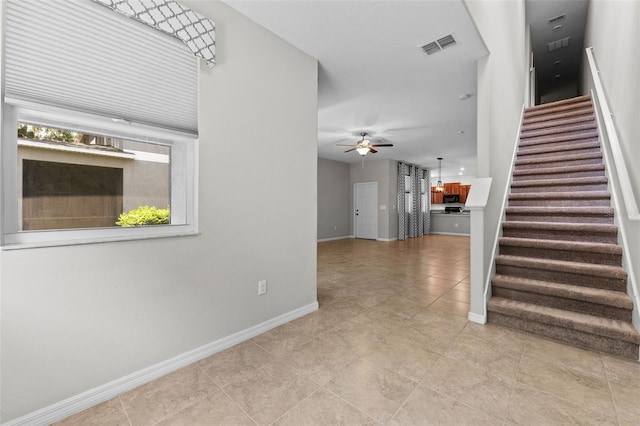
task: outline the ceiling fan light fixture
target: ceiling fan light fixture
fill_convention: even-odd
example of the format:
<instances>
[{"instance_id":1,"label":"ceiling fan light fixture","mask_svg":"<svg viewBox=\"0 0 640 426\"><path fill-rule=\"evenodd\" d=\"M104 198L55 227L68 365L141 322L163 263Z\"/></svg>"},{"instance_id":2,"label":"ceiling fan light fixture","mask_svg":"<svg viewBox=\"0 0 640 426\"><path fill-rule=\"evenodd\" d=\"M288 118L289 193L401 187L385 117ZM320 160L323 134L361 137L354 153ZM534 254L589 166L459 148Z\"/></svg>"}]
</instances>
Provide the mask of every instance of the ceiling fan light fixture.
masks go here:
<instances>
[{"instance_id":1,"label":"ceiling fan light fixture","mask_svg":"<svg viewBox=\"0 0 640 426\"><path fill-rule=\"evenodd\" d=\"M360 147L356 148L356 150L361 156L365 156L369 151L369 148L367 147Z\"/></svg>"},{"instance_id":2,"label":"ceiling fan light fixture","mask_svg":"<svg viewBox=\"0 0 640 426\"><path fill-rule=\"evenodd\" d=\"M443 159L442 157L438 157L439 164L438 169L438 181L436 187L436 191L439 192L443 192L444 189L441 177L441 163Z\"/></svg>"}]
</instances>

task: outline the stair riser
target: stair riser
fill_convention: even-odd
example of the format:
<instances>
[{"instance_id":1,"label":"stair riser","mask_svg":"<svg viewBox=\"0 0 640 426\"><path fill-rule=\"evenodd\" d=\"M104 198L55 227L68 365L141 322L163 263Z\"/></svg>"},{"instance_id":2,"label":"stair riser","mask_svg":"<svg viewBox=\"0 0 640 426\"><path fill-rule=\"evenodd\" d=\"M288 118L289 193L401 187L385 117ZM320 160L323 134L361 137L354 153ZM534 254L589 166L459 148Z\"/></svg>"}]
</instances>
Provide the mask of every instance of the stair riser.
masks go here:
<instances>
[{"instance_id":1,"label":"stair riser","mask_svg":"<svg viewBox=\"0 0 640 426\"><path fill-rule=\"evenodd\" d=\"M535 334L552 338L586 349L605 352L618 356L638 361L639 346L636 344L570 329L558 326L531 321L491 311L488 314L488 322L517 329Z\"/></svg>"},{"instance_id":2,"label":"stair riser","mask_svg":"<svg viewBox=\"0 0 640 426\"><path fill-rule=\"evenodd\" d=\"M509 206L520 207L580 207L591 206L610 207L610 198L606 199L509 199Z\"/></svg>"},{"instance_id":3,"label":"stair riser","mask_svg":"<svg viewBox=\"0 0 640 426\"><path fill-rule=\"evenodd\" d=\"M592 122L579 123L567 125L549 126L541 129L529 130L521 129L520 140L524 140L528 138L532 138L552 135L557 136L561 136L566 133L584 132L596 129L595 122L591 121Z\"/></svg>"},{"instance_id":4,"label":"stair riser","mask_svg":"<svg viewBox=\"0 0 640 426\"><path fill-rule=\"evenodd\" d=\"M500 254L543 259L557 260L579 262L594 264L617 266L621 266L622 259L621 254L617 254L590 252L581 251L559 250L548 248L541 248L525 247L500 244Z\"/></svg>"},{"instance_id":5,"label":"stair riser","mask_svg":"<svg viewBox=\"0 0 640 426\"><path fill-rule=\"evenodd\" d=\"M557 120L549 120L542 122L527 124L523 124L521 128L521 132L526 133L532 132L538 130L556 128L561 127L565 127L569 125L574 125L584 123L592 122L595 118L594 114L587 113L585 114L578 115Z\"/></svg>"},{"instance_id":6,"label":"stair riser","mask_svg":"<svg viewBox=\"0 0 640 426\"><path fill-rule=\"evenodd\" d=\"M541 269L523 267L499 264L496 264L496 271L497 274L514 276L542 281L549 281L586 287L604 289L616 291L626 291L626 279L621 279L580 274L569 272Z\"/></svg>"},{"instance_id":7,"label":"stair riser","mask_svg":"<svg viewBox=\"0 0 640 426\"><path fill-rule=\"evenodd\" d=\"M503 228L503 237L529 238L536 239L568 241L605 243L612 244L617 244L617 233L595 233L576 231L539 230L535 229L530 230L528 229Z\"/></svg>"},{"instance_id":8,"label":"stair riser","mask_svg":"<svg viewBox=\"0 0 640 426\"><path fill-rule=\"evenodd\" d=\"M599 165L604 163L601 156L595 158L577 159L567 159L565 160L549 159L540 163L528 163L518 164L516 161L515 168L516 171L533 169L553 167L570 167L588 165Z\"/></svg>"},{"instance_id":9,"label":"stair riser","mask_svg":"<svg viewBox=\"0 0 640 426\"><path fill-rule=\"evenodd\" d=\"M498 297L560 309L570 310L570 311L630 322L632 318L632 310L620 308L578 300L522 291L507 288L492 286L492 295Z\"/></svg>"},{"instance_id":10,"label":"stair riser","mask_svg":"<svg viewBox=\"0 0 640 426\"><path fill-rule=\"evenodd\" d=\"M609 224L613 224L613 216L591 215L583 215L561 214L562 213L554 214L546 214L542 215L537 213L533 214L521 213L507 213L505 218L509 221L547 222L576 223L588 223Z\"/></svg>"},{"instance_id":11,"label":"stair riser","mask_svg":"<svg viewBox=\"0 0 640 426\"><path fill-rule=\"evenodd\" d=\"M580 185L578 184L564 185L555 185L552 181L547 185L523 186L511 186L511 193L529 193L552 192L565 192L588 191L603 191L608 189L607 183Z\"/></svg>"},{"instance_id":12,"label":"stair riser","mask_svg":"<svg viewBox=\"0 0 640 426\"><path fill-rule=\"evenodd\" d=\"M528 174L521 175L514 173L513 177L513 181L516 182L530 180L562 179L574 178L591 177L600 177L604 176L604 169L598 170L578 170L573 171L559 172L555 172Z\"/></svg>"},{"instance_id":13,"label":"stair riser","mask_svg":"<svg viewBox=\"0 0 640 426\"><path fill-rule=\"evenodd\" d=\"M525 153L531 150L537 150L543 152L554 152L592 146L597 146L597 138L593 137L591 138L578 138L567 140L525 140L520 142L518 148L518 153Z\"/></svg>"}]
</instances>

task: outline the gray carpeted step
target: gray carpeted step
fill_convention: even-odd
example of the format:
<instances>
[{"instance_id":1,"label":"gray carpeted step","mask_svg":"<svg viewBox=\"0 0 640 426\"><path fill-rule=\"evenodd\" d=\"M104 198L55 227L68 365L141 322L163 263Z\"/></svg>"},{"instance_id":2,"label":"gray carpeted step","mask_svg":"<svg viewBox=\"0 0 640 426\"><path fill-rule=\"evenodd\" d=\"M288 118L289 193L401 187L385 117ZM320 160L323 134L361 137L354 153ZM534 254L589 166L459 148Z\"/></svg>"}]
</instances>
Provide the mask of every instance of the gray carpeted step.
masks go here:
<instances>
[{"instance_id":1,"label":"gray carpeted step","mask_svg":"<svg viewBox=\"0 0 640 426\"><path fill-rule=\"evenodd\" d=\"M560 309L565 309L577 312L625 321L631 321L632 316L633 304L627 294L622 292L544 281L501 275L495 275L492 280L492 296Z\"/></svg>"},{"instance_id":2,"label":"gray carpeted step","mask_svg":"<svg viewBox=\"0 0 640 426\"><path fill-rule=\"evenodd\" d=\"M593 114L594 112L592 105L584 105L582 107L565 111L563 112L551 115L543 115L528 117L524 117L522 125L525 126L544 123L557 120L573 118L579 116L587 114Z\"/></svg>"},{"instance_id":3,"label":"gray carpeted step","mask_svg":"<svg viewBox=\"0 0 640 426\"><path fill-rule=\"evenodd\" d=\"M553 338L588 349L605 352L632 359L637 360L640 336L633 326L629 322L605 318L501 298L493 297L488 304L488 316L489 322Z\"/></svg>"},{"instance_id":4,"label":"gray carpeted step","mask_svg":"<svg viewBox=\"0 0 640 426\"><path fill-rule=\"evenodd\" d=\"M551 157L541 158L525 158L516 160L515 165L515 170L520 170L533 168L550 167L573 166L595 164L603 164L603 157L601 152L587 152L589 153L566 155L559 155Z\"/></svg>"},{"instance_id":5,"label":"gray carpeted step","mask_svg":"<svg viewBox=\"0 0 640 426\"><path fill-rule=\"evenodd\" d=\"M531 192L511 193L509 197L509 206L543 206L548 207L593 206L610 206L610 193L607 191L581 191L579 192Z\"/></svg>"},{"instance_id":6,"label":"gray carpeted step","mask_svg":"<svg viewBox=\"0 0 640 426\"><path fill-rule=\"evenodd\" d=\"M583 191L603 191L608 189L608 179L602 175L596 177L557 179L551 181L547 179L537 180L528 180L512 182L511 187L511 193L538 192L560 192Z\"/></svg>"},{"instance_id":7,"label":"gray carpeted step","mask_svg":"<svg viewBox=\"0 0 640 426\"><path fill-rule=\"evenodd\" d=\"M576 141L587 140L592 140L598 138L598 133L596 129L591 130L587 130L568 133L552 134L543 136L524 138L520 137L519 150L524 150L552 144L555 146L561 143L576 143Z\"/></svg>"},{"instance_id":8,"label":"gray carpeted step","mask_svg":"<svg viewBox=\"0 0 640 426\"><path fill-rule=\"evenodd\" d=\"M571 141L567 144L557 143L549 146L531 147L524 149L519 149L517 152L517 160L538 158L540 159L568 155L572 155L588 153L601 153L601 147L597 138L592 138L594 139L583 141Z\"/></svg>"},{"instance_id":9,"label":"gray carpeted step","mask_svg":"<svg viewBox=\"0 0 640 426\"><path fill-rule=\"evenodd\" d=\"M528 108L525 110L524 115L525 118L530 118L542 116L551 116L555 114L564 112L583 108L592 107L592 104L590 100L586 100L584 101L580 101L572 102L565 104L558 104L546 106L542 105L534 107Z\"/></svg>"},{"instance_id":10,"label":"gray carpeted step","mask_svg":"<svg viewBox=\"0 0 640 426\"><path fill-rule=\"evenodd\" d=\"M555 260L578 262L615 266L621 267L622 263L622 250L619 245L593 242L583 242L510 237L502 237L499 241L501 255L505 255Z\"/></svg>"},{"instance_id":11,"label":"gray carpeted step","mask_svg":"<svg viewBox=\"0 0 640 426\"><path fill-rule=\"evenodd\" d=\"M520 141L525 142L530 140L530 138L536 138L544 136L556 135L559 136L571 133L581 133L587 131L591 131L597 128L594 120L575 123L571 123L545 127L540 129L528 130L521 129Z\"/></svg>"},{"instance_id":12,"label":"gray carpeted step","mask_svg":"<svg viewBox=\"0 0 640 426\"><path fill-rule=\"evenodd\" d=\"M609 207L528 207L508 207L506 210L506 219L509 221L551 222L574 223L594 223L613 224L613 209Z\"/></svg>"},{"instance_id":13,"label":"gray carpeted step","mask_svg":"<svg viewBox=\"0 0 640 426\"><path fill-rule=\"evenodd\" d=\"M568 241L594 242L610 244L617 244L618 240L618 231L617 226L610 224L593 224L571 223L554 223L527 221L505 221L502 226L504 237L525 238Z\"/></svg>"},{"instance_id":14,"label":"gray carpeted step","mask_svg":"<svg viewBox=\"0 0 640 426\"><path fill-rule=\"evenodd\" d=\"M580 103L589 102L589 106L592 98L588 95L583 95L579 96L546 103L544 103L528 107L525 110L525 116L527 112L538 111L550 110L556 108L560 106L574 105Z\"/></svg>"},{"instance_id":15,"label":"gray carpeted step","mask_svg":"<svg viewBox=\"0 0 640 426\"><path fill-rule=\"evenodd\" d=\"M626 291L627 285L627 274L620 266L598 265L586 263L524 257L505 255L497 255L496 260L496 274L507 275L524 278L548 281L615 291Z\"/></svg>"},{"instance_id":16,"label":"gray carpeted step","mask_svg":"<svg viewBox=\"0 0 640 426\"><path fill-rule=\"evenodd\" d=\"M604 176L605 169L604 164L594 164L590 165L569 166L553 167L548 167L532 169L518 169L513 171L513 181L552 179L561 179L598 176Z\"/></svg>"},{"instance_id":17,"label":"gray carpeted step","mask_svg":"<svg viewBox=\"0 0 640 426\"><path fill-rule=\"evenodd\" d=\"M521 132L527 132L540 129L544 129L552 127L561 126L569 124L575 124L595 120L595 116L592 110L581 110L584 111L580 114L563 118L555 119L551 119L543 121L526 124L522 124Z\"/></svg>"}]
</instances>

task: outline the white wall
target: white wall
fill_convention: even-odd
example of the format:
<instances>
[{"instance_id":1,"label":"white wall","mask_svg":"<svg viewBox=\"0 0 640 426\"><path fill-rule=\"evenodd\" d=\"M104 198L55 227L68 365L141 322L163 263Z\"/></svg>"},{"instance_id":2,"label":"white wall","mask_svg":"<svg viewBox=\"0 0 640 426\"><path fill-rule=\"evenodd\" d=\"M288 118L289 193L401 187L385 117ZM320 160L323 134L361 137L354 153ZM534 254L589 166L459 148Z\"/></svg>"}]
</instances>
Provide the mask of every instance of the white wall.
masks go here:
<instances>
[{"instance_id":1,"label":"white wall","mask_svg":"<svg viewBox=\"0 0 640 426\"><path fill-rule=\"evenodd\" d=\"M183 3L212 18L217 24L218 65L212 70L202 65L200 79L200 236L191 237L0 252L2 420L7 421L72 396L316 301L317 127L317 62L220 2L184 1ZM269 279L268 295L257 296L257 280Z\"/></svg>"},{"instance_id":2,"label":"white wall","mask_svg":"<svg viewBox=\"0 0 640 426\"><path fill-rule=\"evenodd\" d=\"M348 163L340 162L326 159L318 158L318 217L317 232L319 240L324 239L346 237L350 236L350 212L349 208L350 186L350 167Z\"/></svg>"},{"instance_id":3,"label":"white wall","mask_svg":"<svg viewBox=\"0 0 640 426\"><path fill-rule=\"evenodd\" d=\"M350 190L349 201L350 233L354 236L353 211L354 213L353 187L355 183L374 182L378 182L378 239L390 240L397 239L398 235L397 187L397 162L393 160L365 160L364 167L359 163L352 163L350 166Z\"/></svg>"},{"instance_id":4,"label":"white wall","mask_svg":"<svg viewBox=\"0 0 640 426\"><path fill-rule=\"evenodd\" d=\"M640 156L640 121L637 116L640 109L640 81L638 73L640 69L640 1L614 1L592 0L589 5L585 38L585 46L592 46L601 79L624 156L636 200L640 200L640 171L638 167ZM632 259L636 259L633 268L636 283L640 282L640 222L629 220L624 210L618 213L616 220L624 222L627 233L627 249ZM589 94L593 86L586 56L583 60L583 94ZM640 320L637 316L633 318L636 327L640 327Z\"/></svg>"},{"instance_id":5,"label":"white wall","mask_svg":"<svg viewBox=\"0 0 640 426\"><path fill-rule=\"evenodd\" d=\"M524 98L527 74L525 9L524 0L502 0L498 1L466 0L467 7L490 53L487 57L478 59L478 146L477 177L492 177L493 181L485 214L485 266L490 267L494 238L501 224L502 214L501 208L506 186L511 172L510 163L517 136Z\"/></svg>"}]
</instances>

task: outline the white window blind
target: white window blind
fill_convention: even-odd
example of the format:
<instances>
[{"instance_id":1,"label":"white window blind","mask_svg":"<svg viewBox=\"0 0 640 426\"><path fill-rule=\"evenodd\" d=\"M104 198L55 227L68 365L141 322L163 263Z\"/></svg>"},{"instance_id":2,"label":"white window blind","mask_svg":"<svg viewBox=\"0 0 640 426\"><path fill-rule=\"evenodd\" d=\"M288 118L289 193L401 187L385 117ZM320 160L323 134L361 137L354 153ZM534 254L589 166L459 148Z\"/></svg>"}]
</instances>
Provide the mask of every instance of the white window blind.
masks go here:
<instances>
[{"instance_id":1,"label":"white window blind","mask_svg":"<svg viewBox=\"0 0 640 426\"><path fill-rule=\"evenodd\" d=\"M19 106L25 103L45 105L175 130L197 136L198 61L181 42L169 36L123 16L89 0L8 0L5 15L5 102Z\"/></svg>"}]
</instances>

